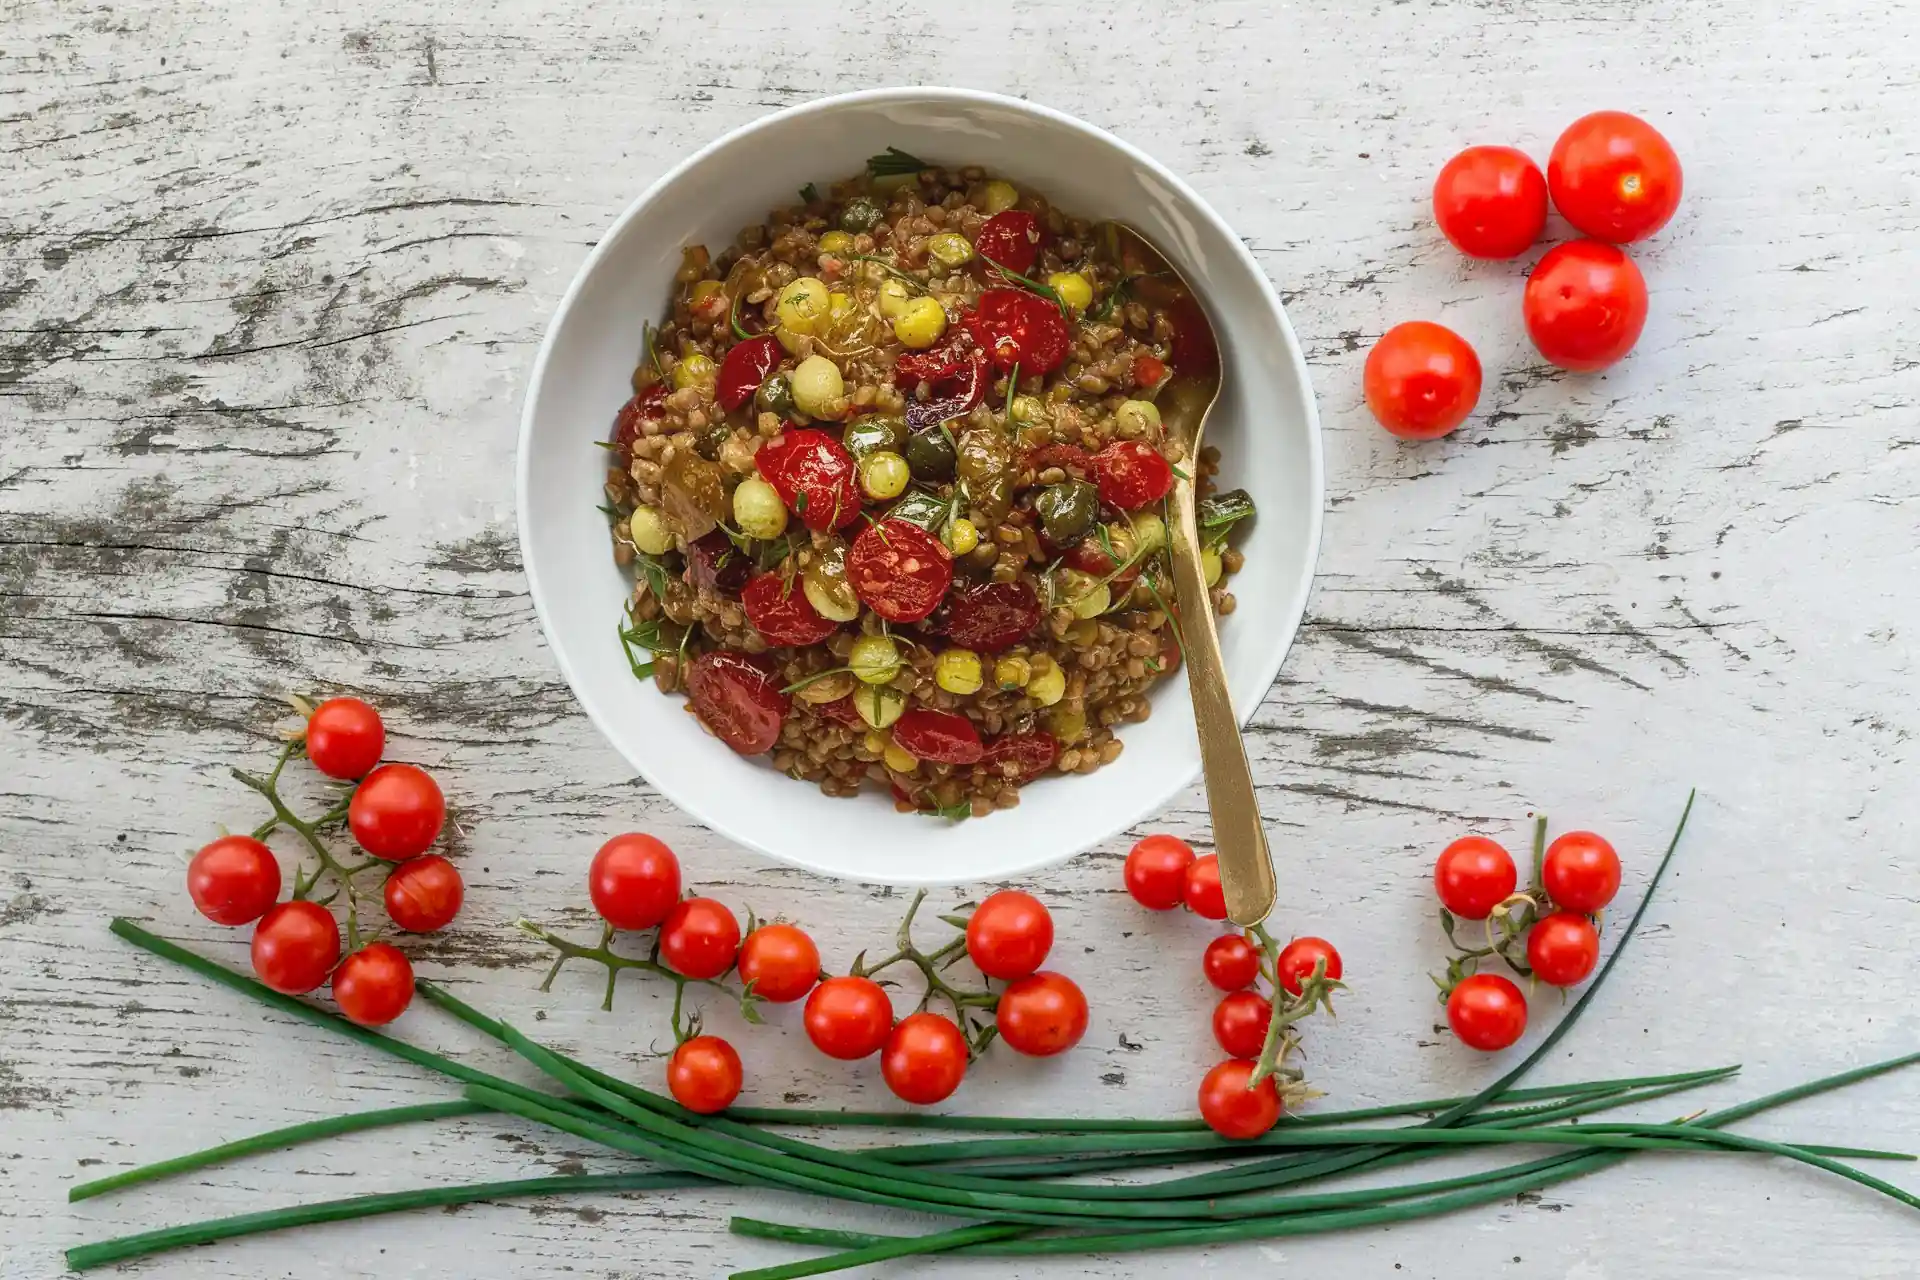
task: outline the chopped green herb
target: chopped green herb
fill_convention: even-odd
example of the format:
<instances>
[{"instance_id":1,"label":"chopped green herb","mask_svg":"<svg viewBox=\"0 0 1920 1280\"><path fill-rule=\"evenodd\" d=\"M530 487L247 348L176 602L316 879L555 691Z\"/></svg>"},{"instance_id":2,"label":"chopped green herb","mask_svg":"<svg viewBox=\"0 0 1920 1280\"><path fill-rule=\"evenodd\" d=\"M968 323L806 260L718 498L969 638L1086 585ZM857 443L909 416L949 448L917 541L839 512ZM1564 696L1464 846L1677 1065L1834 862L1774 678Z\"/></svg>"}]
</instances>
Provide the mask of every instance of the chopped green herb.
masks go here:
<instances>
[{"instance_id":1,"label":"chopped green herb","mask_svg":"<svg viewBox=\"0 0 1920 1280\"><path fill-rule=\"evenodd\" d=\"M617 632L635 678L644 680L652 677L657 657L667 654L683 653L691 633L691 628L680 629L660 619L630 620L628 625L617 628ZM676 629L679 633L677 640L672 636Z\"/></svg>"},{"instance_id":2,"label":"chopped green herb","mask_svg":"<svg viewBox=\"0 0 1920 1280\"><path fill-rule=\"evenodd\" d=\"M622 451L622 446L615 442L610 440L597 440L593 442L595 446L613 452L618 452Z\"/></svg>"},{"instance_id":3,"label":"chopped green herb","mask_svg":"<svg viewBox=\"0 0 1920 1280\"><path fill-rule=\"evenodd\" d=\"M924 816L940 818L955 822L965 820L973 816L970 802L962 801L950 805L918 810Z\"/></svg>"},{"instance_id":4,"label":"chopped green herb","mask_svg":"<svg viewBox=\"0 0 1920 1280\"><path fill-rule=\"evenodd\" d=\"M1170 471L1181 480L1191 481L1192 477L1191 474L1178 465L1173 464L1169 464Z\"/></svg>"},{"instance_id":5,"label":"chopped green herb","mask_svg":"<svg viewBox=\"0 0 1920 1280\"><path fill-rule=\"evenodd\" d=\"M843 256L845 260L871 263L877 265L890 275L924 293L929 291L929 287L925 281L895 266L883 257L869 254L851 254Z\"/></svg>"},{"instance_id":6,"label":"chopped green herb","mask_svg":"<svg viewBox=\"0 0 1920 1280\"><path fill-rule=\"evenodd\" d=\"M931 167L928 163L896 147L889 146L883 153L869 157L866 168L875 177L913 175Z\"/></svg>"},{"instance_id":7,"label":"chopped green herb","mask_svg":"<svg viewBox=\"0 0 1920 1280\"><path fill-rule=\"evenodd\" d=\"M1054 303L1065 317L1071 322L1071 312L1057 290L1048 285L1016 272L994 260L986 254L980 253L981 259L1000 272L1003 277Z\"/></svg>"},{"instance_id":8,"label":"chopped green herb","mask_svg":"<svg viewBox=\"0 0 1920 1280\"><path fill-rule=\"evenodd\" d=\"M644 582L655 599L664 601L673 572L664 562L643 552L636 551L634 562L635 572Z\"/></svg>"},{"instance_id":9,"label":"chopped green herb","mask_svg":"<svg viewBox=\"0 0 1920 1280\"><path fill-rule=\"evenodd\" d=\"M743 553L748 552L752 549L753 540L743 533L732 529L723 523L715 526L729 541L733 547ZM723 553L722 558L715 564L725 564L726 553Z\"/></svg>"},{"instance_id":10,"label":"chopped green herb","mask_svg":"<svg viewBox=\"0 0 1920 1280\"><path fill-rule=\"evenodd\" d=\"M1173 633L1177 649L1183 661L1187 660L1179 617L1167 603L1149 576L1143 575L1141 580L1157 606L1167 617Z\"/></svg>"},{"instance_id":11,"label":"chopped green herb","mask_svg":"<svg viewBox=\"0 0 1920 1280\"><path fill-rule=\"evenodd\" d=\"M813 673L783 688L780 692L784 694L791 694L828 677L849 672L853 669L848 666L841 666Z\"/></svg>"},{"instance_id":12,"label":"chopped green herb","mask_svg":"<svg viewBox=\"0 0 1920 1280\"><path fill-rule=\"evenodd\" d=\"M1242 488L1210 496L1199 503L1196 511L1197 521L1202 537L1202 548L1218 550L1225 546L1232 529L1241 522L1255 515L1255 508L1249 494Z\"/></svg>"},{"instance_id":13,"label":"chopped green herb","mask_svg":"<svg viewBox=\"0 0 1920 1280\"><path fill-rule=\"evenodd\" d=\"M649 323L643 321L643 342L645 359L652 363L657 375L664 381L667 376L657 345L658 331Z\"/></svg>"},{"instance_id":14,"label":"chopped green herb","mask_svg":"<svg viewBox=\"0 0 1920 1280\"><path fill-rule=\"evenodd\" d=\"M1010 426L1012 421L1013 405L1017 390L1017 386L1020 375L1020 364L1016 361L1011 369L1008 379L1004 414Z\"/></svg>"},{"instance_id":15,"label":"chopped green herb","mask_svg":"<svg viewBox=\"0 0 1920 1280\"><path fill-rule=\"evenodd\" d=\"M820 193L815 183L809 182L798 190L803 203L811 205L820 201Z\"/></svg>"},{"instance_id":16,"label":"chopped green herb","mask_svg":"<svg viewBox=\"0 0 1920 1280\"><path fill-rule=\"evenodd\" d=\"M738 341L747 341L751 336L741 325L738 320L738 312L739 298L736 296L729 305L729 324L731 330Z\"/></svg>"}]
</instances>

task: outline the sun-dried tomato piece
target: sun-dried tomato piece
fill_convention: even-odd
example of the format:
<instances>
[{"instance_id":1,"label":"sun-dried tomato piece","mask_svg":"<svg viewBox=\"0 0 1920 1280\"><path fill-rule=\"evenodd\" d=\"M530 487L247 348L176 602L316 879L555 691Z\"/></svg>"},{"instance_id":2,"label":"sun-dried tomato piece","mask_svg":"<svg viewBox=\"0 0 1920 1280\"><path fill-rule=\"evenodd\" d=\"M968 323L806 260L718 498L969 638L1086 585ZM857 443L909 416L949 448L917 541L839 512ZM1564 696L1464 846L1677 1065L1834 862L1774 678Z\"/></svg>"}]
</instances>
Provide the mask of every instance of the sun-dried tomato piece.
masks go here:
<instances>
[{"instance_id":1,"label":"sun-dried tomato piece","mask_svg":"<svg viewBox=\"0 0 1920 1280\"><path fill-rule=\"evenodd\" d=\"M757 659L739 651L721 650L697 656L689 665L686 680L689 699L696 715L729 747L747 757L763 753L775 746L791 700L782 692L774 676Z\"/></svg>"},{"instance_id":2,"label":"sun-dried tomato piece","mask_svg":"<svg viewBox=\"0 0 1920 1280\"><path fill-rule=\"evenodd\" d=\"M1037 595L1024 580L1009 582L968 582L955 589L943 617L943 632L958 646L986 653L1003 650L1026 638L1038 627L1043 613Z\"/></svg>"},{"instance_id":3,"label":"sun-dried tomato piece","mask_svg":"<svg viewBox=\"0 0 1920 1280\"><path fill-rule=\"evenodd\" d=\"M836 630L837 624L819 614L796 582L776 573L765 573L753 579L742 594L742 602L750 622L771 644L785 646L805 646L823 641Z\"/></svg>"},{"instance_id":4,"label":"sun-dried tomato piece","mask_svg":"<svg viewBox=\"0 0 1920 1280\"><path fill-rule=\"evenodd\" d=\"M839 441L824 432L809 428L788 427L782 434L762 447L755 458L759 471L780 496L784 504L811 529L822 531L845 526L858 518L861 507L853 458Z\"/></svg>"},{"instance_id":5,"label":"sun-dried tomato piece","mask_svg":"<svg viewBox=\"0 0 1920 1280\"><path fill-rule=\"evenodd\" d=\"M1024 733L1003 734L987 742L980 763L982 767L1007 780L1020 784L1039 776L1053 766L1060 753L1060 743L1051 734L1037 730Z\"/></svg>"},{"instance_id":6,"label":"sun-dried tomato piece","mask_svg":"<svg viewBox=\"0 0 1920 1280\"><path fill-rule=\"evenodd\" d=\"M953 581L952 555L936 536L919 526L898 518L889 518L864 528L847 554L847 578L859 599L883 618L896 623L915 623L931 614L947 593Z\"/></svg>"},{"instance_id":7,"label":"sun-dried tomato piece","mask_svg":"<svg viewBox=\"0 0 1920 1280\"><path fill-rule=\"evenodd\" d=\"M965 715L922 707L911 707L893 725L891 731L894 742L903 750L921 760L954 765L971 765L981 760L985 750L977 729Z\"/></svg>"}]
</instances>

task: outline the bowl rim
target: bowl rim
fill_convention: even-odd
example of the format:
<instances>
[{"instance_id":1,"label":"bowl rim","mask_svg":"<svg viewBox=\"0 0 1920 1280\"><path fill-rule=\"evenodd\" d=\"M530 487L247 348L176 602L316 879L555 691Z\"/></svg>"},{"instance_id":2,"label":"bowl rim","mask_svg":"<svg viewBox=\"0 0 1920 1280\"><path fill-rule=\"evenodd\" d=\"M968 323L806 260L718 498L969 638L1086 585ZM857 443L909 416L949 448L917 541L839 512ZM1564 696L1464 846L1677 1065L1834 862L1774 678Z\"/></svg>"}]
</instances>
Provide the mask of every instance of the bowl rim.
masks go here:
<instances>
[{"instance_id":1,"label":"bowl rim","mask_svg":"<svg viewBox=\"0 0 1920 1280\"><path fill-rule=\"evenodd\" d=\"M549 317L524 393L516 451L515 495L517 540L528 591L550 653L570 691L602 738L667 801L717 834L783 865L845 881L854 877L784 855L733 829L730 823L660 783L618 743L618 735L583 689L556 633L535 562L528 522L532 434L547 368L563 320L623 228L688 171L737 140L804 116L858 104L958 104L989 107L1029 115L1110 146L1169 186L1230 244L1236 260L1254 279L1279 325L1294 376L1305 391L1310 504L1306 545L1299 578L1291 587L1301 600L1301 610L1287 622L1256 684L1251 682L1235 696L1237 721L1244 727L1269 693L1300 630L1320 557L1326 500L1323 441L1313 384L1300 342L1271 279L1222 216L1185 180L1135 145L1096 125L1044 104L989 91L943 86L890 86L818 97L767 114L722 133L665 171L618 213L583 260ZM1024 874L1069 860L1088 846L1082 845L1063 856L1041 859L1003 874ZM1114 829L1121 832L1146 819L1165 802L1157 797ZM885 882L907 886L950 883L939 878L914 877ZM1176 786L1189 787L1201 772L1197 757Z\"/></svg>"}]
</instances>

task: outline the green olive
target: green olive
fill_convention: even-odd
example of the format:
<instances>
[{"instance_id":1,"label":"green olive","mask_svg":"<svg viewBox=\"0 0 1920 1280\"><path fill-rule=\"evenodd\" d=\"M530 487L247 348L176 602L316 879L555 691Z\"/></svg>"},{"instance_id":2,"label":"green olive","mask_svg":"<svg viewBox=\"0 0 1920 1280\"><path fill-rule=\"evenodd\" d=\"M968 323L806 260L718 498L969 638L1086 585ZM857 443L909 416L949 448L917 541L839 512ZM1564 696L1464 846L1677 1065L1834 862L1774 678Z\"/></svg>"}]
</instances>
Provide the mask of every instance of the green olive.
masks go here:
<instances>
[{"instance_id":1,"label":"green olive","mask_svg":"<svg viewBox=\"0 0 1920 1280\"><path fill-rule=\"evenodd\" d=\"M696 452L709 461L717 461L721 450L730 437L734 428L732 424L723 419L712 424L697 435L695 442Z\"/></svg>"},{"instance_id":2,"label":"green olive","mask_svg":"<svg viewBox=\"0 0 1920 1280\"><path fill-rule=\"evenodd\" d=\"M1095 486L1079 480L1068 480L1047 487L1035 501L1035 510L1041 519L1048 538L1057 545L1064 546L1082 538L1091 526L1097 513L1098 498Z\"/></svg>"},{"instance_id":3,"label":"green olive","mask_svg":"<svg viewBox=\"0 0 1920 1280\"><path fill-rule=\"evenodd\" d=\"M795 409L791 381L785 373L776 373L764 380L755 394L755 404L757 411L771 413L784 418L790 417Z\"/></svg>"},{"instance_id":4,"label":"green olive","mask_svg":"<svg viewBox=\"0 0 1920 1280\"><path fill-rule=\"evenodd\" d=\"M897 451L907 438L907 428L903 419L874 415L867 415L850 424L845 430L842 443L856 459L879 450Z\"/></svg>"},{"instance_id":5,"label":"green olive","mask_svg":"<svg viewBox=\"0 0 1920 1280\"><path fill-rule=\"evenodd\" d=\"M1012 504L1013 463L1010 446L996 429L970 429L963 433L957 452L956 469L959 479L965 484L969 500L991 525L997 526L1007 516Z\"/></svg>"},{"instance_id":6,"label":"green olive","mask_svg":"<svg viewBox=\"0 0 1920 1280\"><path fill-rule=\"evenodd\" d=\"M883 211L876 202L866 197L855 197L842 208L838 221L840 229L855 234L871 232L883 217Z\"/></svg>"},{"instance_id":7,"label":"green olive","mask_svg":"<svg viewBox=\"0 0 1920 1280\"><path fill-rule=\"evenodd\" d=\"M954 472L956 456L953 442L945 431L937 427L914 435L906 444L905 455L914 477L922 482L935 483L950 479Z\"/></svg>"},{"instance_id":8,"label":"green olive","mask_svg":"<svg viewBox=\"0 0 1920 1280\"><path fill-rule=\"evenodd\" d=\"M921 491L906 493L888 512L888 517L907 521L931 532L937 532L949 513L949 504L934 495Z\"/></svg>"}]
</instances>

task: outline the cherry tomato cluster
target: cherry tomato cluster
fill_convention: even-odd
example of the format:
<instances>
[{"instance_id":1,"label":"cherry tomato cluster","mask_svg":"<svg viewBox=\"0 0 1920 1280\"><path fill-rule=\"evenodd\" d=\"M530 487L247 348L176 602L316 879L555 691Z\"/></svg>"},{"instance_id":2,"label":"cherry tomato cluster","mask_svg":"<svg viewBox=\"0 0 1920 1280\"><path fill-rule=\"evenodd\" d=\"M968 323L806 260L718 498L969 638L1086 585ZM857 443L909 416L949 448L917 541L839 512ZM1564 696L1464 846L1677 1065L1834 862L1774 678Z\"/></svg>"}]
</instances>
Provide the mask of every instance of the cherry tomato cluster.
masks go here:
<instances>
[{"instance_id":1,"label":"cherry tomato cluster","mask_svg":"<svg viewBox=\"0 0 1920 1280\"><path fill-rule=\"evenodd\" d=\"M1202 953L1202 972L1211 986L1225 993L1211 1017L1214 1038L1228 1057L1208 1071L1198 1090L1198 1107L1205 1122L1221 1136L1245 1139L1257 1137L1277 1123L1287 1104L1309 1097L1300 1072L1286 1063L1299 1042L1291 1026L1320 1007L1331 1009L1331 992L1340 988L1343 965L1338 951L1325 939L1303 935L1282 947L1258 924L1248 930L1214 937ZM1130 852L1122 871L1128 894L1149 910L1168 911L1182 906L1206 920L1224 920L1226 913L1216 855L1196 856L1191 847L1172 835L1156 834L1141 839ZM1257 989L1263 978L1274 993L1271 999Z\"/></svg>"},{"instance_id":2,"label":"cherry tomato cluster","mask_svg":"<svg viewBox=\"0 0 1920 1280\"><path fill-rule=\"evenodd\" d=\"M1681 163L1667 140L1647 122L1624 112L1600 110L1574 121L1554 144L1545 176L1527 154L1508 146L1471 146L1443 165L1432 192L1435 219L1446 238L1470 258L1509 259L1529 249L1544 231L1549 200L1585 238L1557 245L1536 264L1523 290L1523 317L1531 341L1549 362L1575 372L1598 372L1627 355L1647 320L1648 294L1641 273L1620 245L1648 238L1668 222L1682 197ZM1407 439L1430 440L1449 434L1465 420L1477 402L1482 380L1481 364L1471 345L1454 331L1429 321L1411 321L1387 330L1368 355L1364 377L1365 398L1374 416L1389 432Z\"/></svg>"},{"instance_id":3,"label":"cherry tomato cluster","mask_svg":"<svg viewBox=\"0 0 1920 1280\"><path fill-rule=\"evenodd\" d=\"M1508 1048L1525 1033L1528 1014L1526 995L1504 975L1478 972L1482 960L1497 959L1519 976L1565 989L1590 978L1599 960L1599 915L1619 891L1622 871L1617 853L1603 837L1588 831L1568 832L1545 845L1545 819L1536 821L1535 876L1529 890L1519 893L1517 864L1505 848L1485 836L1466 836L1450 843L1437 858L1433 880L1442 905L1441 923L1455 950L1444 978L1436 977L1451 1028L1462 1043L1485 1052ZM1484 942L1477 945L1456 935L1457 920L1484 921Z\"/></svg>"},{"instance_id":4,"label":"cherry tomato cluster","mask_svg":"<svg viewBox=\"0 0 1920 1280\"><path fill-rule=\"evenodd\" d=\"M674 1049L667 1066L668 1089L683 1106L707 1114L732 1105L744 1085L741 1059L729 1041L700 1031L698 1014L682 1016L684 988L696 982L734 995L749 1022L759 1022L758 1003L790 1004L804 999L801 1025L817 1050L834 1059L853 1062L879 1054L882 1079L896 1096L918 1106L943 1101L959 1087L971 1062L995 1039L1028 1056L1054 1056L1078 1044L1088 1028L1089 1010L1084 991L1068 977L1042 968L1055 941L1052 914L1035 896L1015 889L995 892L965 914L940 917L963 933L934 952L922 952L913 940L912 925L925 894L917 895L898 933L898 950L877 962L859 956L845 975L826 974L814 939L793 924L749 921L744 936L734 912L715 899L683 895L680 862L667 845L647 834L614 836L596 853L589 871L589 897L605 925L598 947L580 946L527 923L521 927L560 952L547 982L570 957L602 964L611 976L624 968L647 971L675 982ZM916 1011L897 1019L891 995L877 976L901 964L919 969L926 991ZM646 960L612 951L614 933L659 929ZM988 983L977 990L956 986L944 973L963 953ZM937 998L951 1006L951 1016L927 1008Z\"/></svg>"},{"instance_id":5,"label":"cherry tomato cluster","mask_svg":"<svg viewBox=\"0 0 1920 1280\"><path fill-rule=\"evenodd\" d=\"M249 835L226 835L201 848L189 863L186 886L197 909L213 922L229 926L254 925L250 959L263 983L285 994L307 994L331 979L332 993L344 1016L365 1026L385 1025L405 1011L416 989L411 964L401 949L361 932L359 875L384 870L382 898L392 925L406 932L432 932L451 922L463 904L464 884L458 871L446 857L426 854L445 824L445 802L438 785L426 771L407 763L380 763L385 747L385 729L377 710L359 699L339 696L312 707L298 703L307 720L303 732L285 748L271 773L263 779L235 770L235 777L268 799L276 815ZM301 750L323 776L355 784L344 800L312 822L297 817L278 793L284 767ZM279 903L283 872L265 837L283 826L297 833L319 862L310 872L296 870L291 899ZM336 858L323 836L342 822L370 859L348 867ZM328 904L344 896L347 908L346 957L339 924ZM313 897L323 875L332 877L334 888L323 900Z\"/></svg>"}]
</instances>

